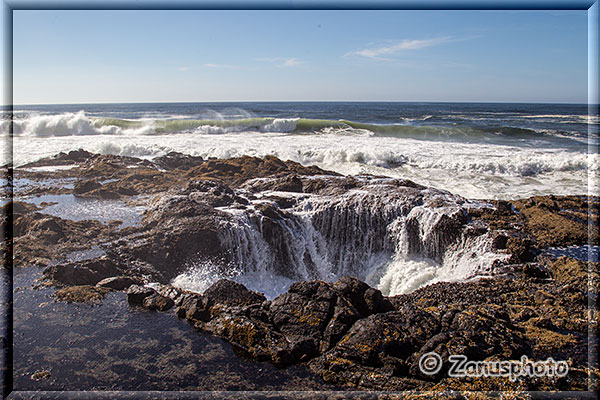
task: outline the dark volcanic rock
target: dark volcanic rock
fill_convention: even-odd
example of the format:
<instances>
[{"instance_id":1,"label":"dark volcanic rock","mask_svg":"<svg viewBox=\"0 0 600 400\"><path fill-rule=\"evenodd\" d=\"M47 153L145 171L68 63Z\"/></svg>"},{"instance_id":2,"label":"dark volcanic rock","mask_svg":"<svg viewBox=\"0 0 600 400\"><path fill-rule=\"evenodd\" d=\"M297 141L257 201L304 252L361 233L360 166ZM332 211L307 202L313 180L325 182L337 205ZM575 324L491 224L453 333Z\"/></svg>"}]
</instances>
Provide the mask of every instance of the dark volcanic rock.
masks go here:
<instances>
[{"instance_id":1,"label":"dark volcanic rock","mask_svg":"<svg viewBox=\"0 0 600 400\"><path fill-rule=\"evenodd\" d=\"M40 209L34 204L18 201L13 201L12 204L12 208L13 218L17 218L26 214L34 212ZM1 214L6 215L6 208L8 207L8 203L2 206L3 212Z\"/></svg>"},{"instance_id":2,"label":"dark volcanic rock","mask_svg":"<svg viewBox=\"0 0 600 400\"><path fill-rule=\"evenodd\" d=\"M360 314L362 318L366 317L373 314L385 312L393 310L393 307L387 298L384 298L380 291L371 287L357 278L346 276L339 279L334 285L334 289L342 295L347 298Z\"/></svg>"},{"instance_id":3,"label":"dark volcanic rock","mask_svg":"<svg viewBox=\"0 0 600 400\"><path fill-rule=\"evenodd\" d=\"M270 360L278 365L284 365L299 361L309 360L330 349L350 328L361 316L352 304L351 300L335 289L333 285L320 281L300 282L291 286L288 292L269 302L263 296L248 290L243 285L227 280L220 280L207 289L203 295L188 293L181 296L177 302L176 312L179 317L187 319L199 328L215 333L245 350L257 358ZM389 309L391 305L381 298L377 307L369 308L364 299L364 294L355 293L347 287L352 278L347 278L337 286L349 294L355 294L355 299L364 309L365 314ZM366 287L366 291L379 292L363 284L354 283L354 287ZM368 293L367 298L379 297Z\"/></svg>"},{"instance_id":4,"label":"dark volcanic rock","mask_svg":"<svg viewBox=\"0 0 600 400\"><path fill-rule=\"evenodd\" d=\"M369 176L346 177L270 156L212 160L172 153L151 162L131 157L100 155L79 151L40 161L37 165L75 165L59 172L60 177L78 177L73 194L103 198L157 194L148 204L142 224L122 229L95 221L70 221L42 213L43 209L17 202L3 208L13 216L12 238L2 245L13 246L15 265L49 265L44 275L60 287L55 296L66 301L97 300L110 289L127 290L128 302L153 310L171 309L195 327L221 337L254 358L283 366L304 361L327 381L346 386L382 390L546 390L550 389L587 390L588 320L587 298L597 299L598 266L568 259L551 260L540 255L547 246L583 245L596 238L598 223L597 198L574 196L546 196L514 201L473 202L408 181ZM461 263L478 262L479 251L487 245L498 259L476 271L493 277L465 282L439 282L407 294L389 298L355 278L345 276L333 284L311 278L361 274L371 257L395 254L401 244L403 255L431 258L439 262L457 254ZM523 354L537 360L569 360L571 372L563 379L451 379L446 375L449 355L463 355L474 361L519 359ZM258 268L299 281L272 301L231 280L219 280L201 295L182 291L167 284L180 273L207 264L218 274L232 268ZM425 375L419 369L420 357L433 350L441 356L445 365L435 376ZM100 243L107 256L78 262L60 262L70 251L90 249ZM331 265L331 275L320 275L322 265ZM34 177L47 178L47 173L30 172ZM4 229L9 229L9 218L2 219Z\"/></svg>"},{"instance_id":5,"label":"dark volcanic rock","mask_svg":"<svg viewBox=\"0 0 600 400\"><path fill-rule=\"evenodd\" d=\"M154 289L143 286L137 285L131 285L126 292L127 296L127 300L130 304L137 305L145 305L145 299L151 296L159 296L157 292Z\"/></svg>"},{"instance_id":6,"label":"dark volcanic rock","mask_svg":"<svg viewBox=\"0 0 600 400\"><path fill-rule=\"evenodd\" d=\"M92 302L96 301L101 300L104 296L109 290L105 288L98 287L86 285L81 285L79 286L71 286L60 289L56 291L54 296L60 301L71 302Z\"/></svg>"},{"instance_id":7,"label":"dark volcanic rock","mask_svg":"<svg viewBox=\"0 0 600 400\"><path fill-rule=\"evenodd\" d=\"M219 222L223 218L224 214L211 209L204 204L200 204L193 202L180 202L174 201L164 205L163 209L156 213L148 213L146 217L146 226L118 240L108 252L113 258L124 260L128 263L137 262L147 265L150 271L159 282L166 283L184 270L188 262L215 259L219 259L225 255L218 236Z\"/></svg>"},{"instance_id":8,"label":"dark volcanic rock","mask_svg":"<svg viewBox=\"0 0 600 400\"><path fill-rule=\"evenodd\" d=\"M17 204L13 213L12 233L14 257L14 266L29 266L34 265L45 266L49 264L51 260L60 260L67 254L76 250L85 250L97 245L102 241L110 238L118 223L104 224L98 221L87 220L79 221L68 220L39 212L35 206Z\"/></svg>"},{"instance_id":9,"label":"dark volcanic rock","mask_svg":"<svg viewBox=\"0 0 600 400\"><path fill-rule=\"evenodd\" d=\"M230 306L245 306L266 301L264 295L249 290L243 285L233 281L225 279L220 279L212 285L204 292L204 296L210 299L214 303Z\"/></svg>"},{"instance_id":10,"label":"dark volcanic rock","mask_svg":"<svg viewBox=\"0 0 600 400\"><path fill-rule=\"evenodd\" d=\"M117 290L124 290L128 288L133 285L140 285L143 283L141 279L128 276L118 276L106 278L97 283L96 286L109 288Z\"/></svg>"},{"instance_id":11,"label":"dark volcanic rock","mask_svg":"<svg viewBox=\"0 0 600 400\"><path fill-rule=\"evenodd\" d=\"M358 370L371 367L388 369L397 375L401 374L406 375L410 365L410 356L420 349L427 338L437 333L439 329L439 323L433 315L417 309L408 309L401 312L392 311L382 314L378 314L362 319L352 326L351 330L339 341L335 347L320 359L312 363L313 370L327 369L334 364L341 362L345 362L356 365Z\"/></svg>"},{"instance_id":12,"label":"dark volcanic rock","mask_svg":"<svg viewBox=\"0 0 600 400\"><path fill-rule=\"evenodd\" d=\"M187 319L193 322L202 321L207 323L210 319L210 307L213 303L205 296L193 293L186 293L180 297L176 304L176 309L175 311L178 317Z\"/></svg>"},{"instance_id":13,"label":"dark volcanic rock","mask_svg":"<svg viewBox=\"0 0 600 400\"><path fill-rule=\"evenodd\" d=\"M377 290L354 278L344 277L334 284L319 281L297 282L286 292L270 302L259 295L232 281L222 280L210 287L204 294L182 293L175 302L177 316L186 319L196 327L223 338L257 359L270 361L281 366L306 360L313 371L332 383L382 390L400 390L420 388L461 388L462 383L446 378L449 355L465 355L469 360L480 361L492 358L503 360L519 359L522 354L541 359L550 355L560 360L566 348L577 343L572 337L557 332L576 329L585 332L586 325L568 324L560 317L567 306L575 316L585 321L585 297L563 298L552 306L553 313L527 306L552 301L551 295L543 295L543 290L557 290L552 281L531 280L525 275L521 281L494 279L465 283L441 283L392 299L384 298ZM583 269L561 260L550 267L560 286L567 282L574 287L582 287L583 283L576 279L567 280L568 272ZM433 350L442 357L444 367L435 375L424 375L419 368L420 357ZM145 289L143 305L148 308L161 309L155 303L161 297L151 289ZM527 381L528 389L541 388L550 381ZM571 387L578 385L574 379L560 383ZM586 352L582 351L578 362L584 362ZM538 290L539 295L530 296L531 289ZM552 317L541 318L544 313ZM582 350L586 344L579 342Z\"/></svg>"},{"instance_id":14,"label":"dark volcanic rock","mask_svg":"<svg viewBox=\"0 0 600 400\"><path fill-rule=\"evenodd\" d=\"M268 179L257 179L249 182L244 186L248 189L254 192L266 191L267 190L287 192L295 192L302 193L304 185L303 180L296 174L292 173L292 174L285 175Z\"/></svg>"},{"instance_id":15,"label":"dark volcanic rock","mask_svg":"<svg viewBox=\"0 0 600 400\"><path fill-rule=\"evenodd\" d=\"M273 300L269 309L275 328L286 336L300 360L311 359L328 348L333 340L332 336L338 335L346 329L358 318L358 314L346 300L342 298L338 303L338 296L329 284L321 281L310 281L293 284L287 292ZM337 304L339 310L335 310ZM331 321L335 315L335 321ZM342 327L336 326L336 322Z\"/></svg>"},{"instance_id":16,"label":"dark volcanic rock","mask_svg":"<svg viewBox=\"0 0 600 400\"><path fill-rule=\"evenodd\" d=\"M188 196L190 199L198 203L202 203L207 204L213 207L219 207L228 206L234 203L238 198L231 188L217 181L203 180L189 182L184 189L177 193Z\"/></svg>"},{"instance_id":17,"label":"dark volcanic rock","mask_svg":"<svg viewBox=\"0 0 600 400\"><path fill-rule=\"evenodd\" d=\"M79 180L74 184L73 193L77 195L87 193L102 186L98 181L94 180Z\"/></svg>"},{"instance_id":18,"label":"dark volcanic rock","mask_svg":"<svg viewBox=\"0 0 600 400\"><path fill-rule=\"evenodd\" d=\"M289 192L296 192L303 193L303 184L301 179L295 174L291 174L280 180L277 184L273 185L272 190L278 191Z\"/></svg>"},{"instance_id":19,"label":"dark volcanic rock","mask_svg":"<svg viewBox=\"0 0 600 400\"><path fill-rule=\"evenodd\" d=\"M33 213L35 214L30 214L25 218L21 218L17 215L13 224L13 234L17 237L29 234L35 234L37 238L47 244L52 244L57 243L60 239L64 238L65 232L65 224L59 219L55 217L39 213Z\"/></svg>"},{"instance_id":20,"label":"dark volcanic rock","mask_svg":"<svg viewBox=\"0 0 600 400\"><path fill-rule=\"evenodd\" d=\"M439 218L425 241L419 239L421 236L422 222L417 218L409 218L406 223L409 247L408 250L409 254L413 254L425 256L441 262L443 258L445 251L450 244L454 243L461 234L461 228L466 221L466 217L460 210L451 215L443 214Z\"/></svg>"},{"instance_id":21,"label":"dark volcanic rock","mask_svg":"<svg viewBox=\"0 0 600 400\"><path fill-rule=\"evenodd\" d=\"M74 150L67 153L61 152L56 155L52 157L47 157L34 162L23 165L22 168L27 168L43 166L66 165L74 164L79 163L83 163L98 155L86 151L82 149Z\"/></svg>"},{"instance_id":22,"label":"dark volcanic rock","mask_svg":"<svg viewBox=\"0 0 600 400\"><path fill-rule=\"evenodd\" d=\"M500 355L506 359L513 359L525 350L525 340L520 331L507 320L508 316L499 314L498 310L487 310L474 307L464 310L452 309L442 314L435 312L429 312L414 306L409 306L396 311L373 315L356 322L348 333L330 351L310 362L311 369L332 382L355 382L359 386L386 389L401 387L405 384L396 380L381 379L370 381L363 381L364 375L375 374L405 379L429 380L434 379L439 380L447 371L443 370L434 377L421 373L419 366L419 360L423 354L434 351L447 361L448 354L465 355L471 360L483 360L492 355Z\"/></svg>"},{"instance_id":23,"label":"dark volcanic rock","mask_svg":"<svg viewBox=\"0 0 600 400\"><path fill-rule=\"evenodd\" d=\"M159 294L153 294L148 296L143 299L143 306L148 309L151 310L165 311L171 308L174 304L173 300L168 297L163 296ZM129 299L129 292L128 297Z\"/></svg>"},{"instance_id":24,"label":"dark volcanic rock","mask_svg":"<svg viewBox=\"0 0 600 400\"><path fill-rule=\"evenodd\" d=\"M57 159L74 161L75 162L81 162L86 160L92 157L94 155L93 154L82 149L78 149L80 150L69 151L66 155L65 153L61 153L55 158Z\"/></svg>"},{"instance_id":25,"label":"dark volcanic rock","mask_svg":"<svg viewBox=\"0 0 600 400\"><path fill-rule=\"evenodd\" d=\"M189 179L218 179L225 183L233 186L237 186L251 179L266 177L274 177L280 175L293 174L309 176L316 175L340 175L330 171L326 171L314 166L307 167L292 161L283 161L273 156L268 155L263 158L245 156L237 158L218 160L210 160L202 164L187 171L184 176Z\"/></svg>"},{"instance_id":26,"label":"dark volcanic rock","mask_svg":"<svg viewBox=\"0 0 600 400\"><path fill-rule=\"evenodd\" d=\"M284 366L293 363L298 359L291 354L289 344L283 335L275 330L269 322L265 320L267 315L263 313L263 318L256 318L256 315L248 315L240 310L232 310L228 311L221 311L209 321L204 323L194 325L199 328L204 329L228 341L237 347L243 349L246 353L255 358L261 360L269 360L278 365ZM255 314L257 310L253 310Z\"/></svg>"},{"instance_id":27,"label":"dark volcanic rock","mask_svg":"<svg viewBox=\"0 0 600 400\"><path fill-rule=\"evenodd\" d=\"M204 163L203 157L187 155L177 152L170 152L165 155L153 159L153 163L161 168L166 170L179 169L186 170Z\"/></svg>"},{"instance_id":28,"label":"dark volcanic rock","mask_svg":"<svg viewBox=\"0 0 600 400\"><path fill-rule=\"evenodd\" d=\"M555 246L560 247L572 245L586 245L589 239L592 243L598 242L598 197L572 196L537 196L530 198L509 202L496 200L494 209L481 209L475 218L483 220L494 230L501 230L500 234L507 237L510 246L510 238L515 252L515 262L530 261L533 257L536 249Z\"/></svg>"},{"instance_id":29,"label":"dark volcanic rock","mask_svg":"<svg viewBox=\"0 0 600 400\"><path fill-rule=\"evenodd\" d=\"M107 258L97 258L99 259L89 260L54 266L49 267L44 270L44 275L57 284L76 285L95 285L104 279L122 274L122 269L111 260Z\"/></svg>"}]
</instances>

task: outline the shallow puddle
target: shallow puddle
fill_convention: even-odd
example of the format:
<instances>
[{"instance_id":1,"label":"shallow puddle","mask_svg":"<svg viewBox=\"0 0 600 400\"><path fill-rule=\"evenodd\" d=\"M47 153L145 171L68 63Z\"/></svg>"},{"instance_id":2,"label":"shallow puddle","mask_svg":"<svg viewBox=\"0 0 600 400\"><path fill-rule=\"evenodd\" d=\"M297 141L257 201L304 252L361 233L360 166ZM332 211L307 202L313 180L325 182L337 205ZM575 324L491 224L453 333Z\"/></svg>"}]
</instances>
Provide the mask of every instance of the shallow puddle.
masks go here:
<instances>
[{"instance_id":1,"label":"shallow puddle","mask_svg":"<svg viewBox=\"0 0 600 400\"><path fill-rule=\"evenodd\" d=\"M138 225L141 221L143 212L146 208L142 206L131 206L119 200L109 200L77 197L71 194L60 194L56 195L44 195L28 198L22 198L21 200L38 205L44 202L49 203L57 203L44 207L41 212L65 219L76 220L97 220L105 223L114 220L119 220L123 221L121 228L125 227Z\"/></svg>"},{"instance_id":2,"label":"shallow puddle","mask_svg":"<svg viewBox=\"0 0 600 400\"><path fill-rule=\"evenodd\" d=\"M170 311L162 313L129 306L122 292L110 292L102 302L95 305L55 302L52 296L53 288L32 289L32 285L41 274L38 269L14 269L14 328L13 332L14 370L14 390L23 391L58 390L309 390L335 390L302 366L294 366L281 370L268 363L252 361L235 352L231 345L213 336L197 331L184 321L180 320Z\"/></svg>"},{"instance_id":3,"label":"shallow puddle","mask_svg":"<svg viewBox=\"0 0 600 400\"><path fill-rule=\"evenodd\" d=\"M564 256L582 261L598 262L600 253L600 246L595 246L586 245L582 246L578 246L562 247L550 248L544 249L543 254L556 258L562 257Z\"/></svg>"}]
</instances>

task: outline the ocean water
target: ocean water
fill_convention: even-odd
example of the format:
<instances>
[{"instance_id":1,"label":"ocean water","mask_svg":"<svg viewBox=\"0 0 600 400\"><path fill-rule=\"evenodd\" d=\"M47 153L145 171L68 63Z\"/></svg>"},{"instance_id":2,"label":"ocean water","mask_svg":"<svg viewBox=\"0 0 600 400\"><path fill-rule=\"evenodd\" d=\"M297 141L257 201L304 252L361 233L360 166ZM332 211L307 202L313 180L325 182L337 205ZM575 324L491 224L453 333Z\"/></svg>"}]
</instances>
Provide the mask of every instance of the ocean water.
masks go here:
<instances>
[{"instance_id":1,"label":"ocean water","mask_svg":"<svg viewBox=\"0 0 600 400\"><path fill-rule=\"evenodd\" d=\"M586 104L431 103L341 102L254 102L250 103L186 103L96 104L16 106L13 115L13 137L9 137L10 117L5 111L0 122L0 131L5 143L0 164L10 162L8 147L12 143L12 162L17 166L64 151L82 148L94 152L152 158L173 151L208 157L264 156L268 154L346 174L368 173L408 179L470 198L488 198L511 199L544 194L585 194L596 190L599 165L597 151L599 124L598 115L589 116Z\"/></svg>"}]
</instances>

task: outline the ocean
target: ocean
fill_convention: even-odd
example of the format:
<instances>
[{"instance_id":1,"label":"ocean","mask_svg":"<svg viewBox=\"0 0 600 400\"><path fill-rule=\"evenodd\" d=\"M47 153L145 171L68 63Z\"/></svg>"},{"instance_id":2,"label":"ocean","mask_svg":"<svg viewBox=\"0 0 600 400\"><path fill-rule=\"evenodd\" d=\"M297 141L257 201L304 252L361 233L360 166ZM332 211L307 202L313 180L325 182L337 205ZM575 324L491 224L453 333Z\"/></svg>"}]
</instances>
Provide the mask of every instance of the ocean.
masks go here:
<instances>
[{"instance_id":1,"label":"ocean","mask_svg":"<svg viewBox=\"0 0 600 400\"><path fill-rule=\"evenodd\" d=\"M15 106L13 116L12 161L17 166L65 151L81 148L92 152L152 158L174 151L205 157L226 158L247 155L260 157L268 154L345 174L372 174L404 178L469 198L488 199L513 199L539 195L585 194L596 189L595 180L599 167L597 154L593 150L598 144L598 115L588 116L588 106L583 104L453 103L343 102L248 102L244 103L169 103L45 105ZM10 161L9 114L4 111L0 126L6 144L0 161L2 165Z\"/></svg>"}]
</instances>

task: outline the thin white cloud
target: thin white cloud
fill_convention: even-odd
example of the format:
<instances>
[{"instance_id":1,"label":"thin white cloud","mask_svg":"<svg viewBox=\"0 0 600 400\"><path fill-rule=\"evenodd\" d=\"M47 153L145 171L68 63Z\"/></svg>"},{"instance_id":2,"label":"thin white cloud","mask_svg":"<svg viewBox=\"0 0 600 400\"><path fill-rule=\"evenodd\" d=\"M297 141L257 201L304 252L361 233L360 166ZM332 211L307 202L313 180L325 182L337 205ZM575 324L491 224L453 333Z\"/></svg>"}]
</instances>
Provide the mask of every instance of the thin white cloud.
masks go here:
<instances>
[{"instance_id":1,"label":"thin white cloud","mask_svg":"<svg viewBox=\"0 0 600 400\"><path fill-rule=\"evenodd\" d=\"M184 72L189 70L189 67L185 66L183 66L175 68L178 70L176 71Z\"/></svg>"},{"instance_id":2,"label":"thin white cloud","mask_svg":"<svg viewBox=\"0 0 600 400\"><path fill-rule=\"evenodd\" d=\"M283 61L282 66L289 67L294 67L304 63L305 62L296 58L289 58Z\"/></svg>"},{"instance_id":3,"label":"thin white cloud","mask_svg":"<svg viewBox=\"0 0 600 400\"><path fill-rule=\"evenodd\" d=\"M274 64L279 67L295 67L305 63L306 62L297 58L289 58L277 57L275 58L257 58L256 60L260 62L264 62Z\"/></svg>"},{"instance_id":4,"label":"thin white cloud","mask_svg":"<svg viewBox=\"0 0 600 400\"><path fill-rule=\"evenodd\" d=\"M224 64L206 63L202 65L207 68L229 69L235 69L240 67L236 66L237 65Z\"/></svg>"},{"instance_id":5,"label":"thin white cloud","mask_svg":"<svg viewBox=\"0 0 600 400\"><path fill-rule=\"evenodd\" d=\"M455 41L451 36L444 36L430 39L412 40L404 40L387 46L367 48L347 53L346 56L351 56L353 55L376 59L385 56L408 50L415 50L438 45L450 42Z\"/></svg>"}]
</instances>

